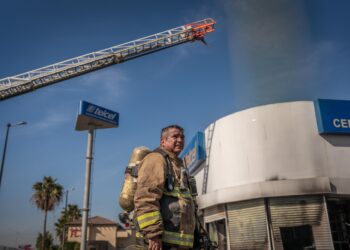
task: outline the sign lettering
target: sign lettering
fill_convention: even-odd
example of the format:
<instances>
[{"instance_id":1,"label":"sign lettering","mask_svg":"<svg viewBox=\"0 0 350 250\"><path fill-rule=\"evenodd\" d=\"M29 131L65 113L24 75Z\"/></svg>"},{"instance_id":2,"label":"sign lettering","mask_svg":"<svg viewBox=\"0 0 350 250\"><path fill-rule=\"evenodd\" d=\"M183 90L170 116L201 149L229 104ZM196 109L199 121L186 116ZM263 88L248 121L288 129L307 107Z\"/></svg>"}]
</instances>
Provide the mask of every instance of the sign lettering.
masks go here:
<instances>
[{"instance_id":1,"label":"sign lettering","mask_svg":"<svg viewBox=\"0 0 350 250\"><path fill-rule=\"evenodd\" d=\"M81 237L81 229L79 228L70 228L70 237L75 238Z\"/></svg>"},{"instance_id":2,"label":"sign lettering","mask_svg":"<svg viewBox=\"0 0 350 250\"><path fill-rule=\"evenodd\" d=\"M119 115L117 112L89 103L85 101L81 101L78 114L76 126L76 130L88 130L90 126L96 128L94 129L109 128L118 127L119 119Z\"/></svg>"},{"instance_id":3,"label":"sign lettering","mask_svg":"<svg viewBox=\"0 0 350 250\"><path fill-rule=\"evenodd\" d=\"M198 168L206 158L205 152L204 141L204 134L200 132L197 132L196 134L190 142L183 151L179 157L183 159L184 165L188 168L190 173L192 173L198 169Z\"/></svg>"},{"instance_id":4,"label":"sign lettering","mask_svg":"<svg viewBox=\"0 0 350 250\"><path fill-rule=\"evenodd\" d=\"M320 134L350 134L350 101L338 100L332 100L320 99L315 102L315 109L317 121L318 128Z\"/></svg>"}]
</instances>

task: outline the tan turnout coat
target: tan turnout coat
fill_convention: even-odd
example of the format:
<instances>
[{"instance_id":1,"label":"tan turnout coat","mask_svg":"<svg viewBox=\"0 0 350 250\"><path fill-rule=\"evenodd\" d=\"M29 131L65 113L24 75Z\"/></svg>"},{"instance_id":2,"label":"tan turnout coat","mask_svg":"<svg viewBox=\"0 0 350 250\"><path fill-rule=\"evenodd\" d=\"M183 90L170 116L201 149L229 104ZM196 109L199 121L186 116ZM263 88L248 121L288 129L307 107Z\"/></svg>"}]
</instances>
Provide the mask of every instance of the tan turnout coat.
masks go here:
<instances>
[{"instance_id":1,"label":"tan turnout coat","mask_svg":"<svg viewBox=\"0 0 350 250\"><path fill-rule=\"evenodd\" d=\"M173 191L169 191L166 187L166 167L167 165L165 157L159 153L153 152L146 156L140 166L138 174L138 182L134 200L135 204L135 220L142 235L147 239L155 237L161 237L163 242L170 245L179 246L182 248L191 248L193 243L193 237L195 225L195 209L193 197L191 196L188 184L188 173L184 168L182 161L174 154L163 149L169 156L171 170L173 174L175 187Z\"/></svg>"}]
</instances>

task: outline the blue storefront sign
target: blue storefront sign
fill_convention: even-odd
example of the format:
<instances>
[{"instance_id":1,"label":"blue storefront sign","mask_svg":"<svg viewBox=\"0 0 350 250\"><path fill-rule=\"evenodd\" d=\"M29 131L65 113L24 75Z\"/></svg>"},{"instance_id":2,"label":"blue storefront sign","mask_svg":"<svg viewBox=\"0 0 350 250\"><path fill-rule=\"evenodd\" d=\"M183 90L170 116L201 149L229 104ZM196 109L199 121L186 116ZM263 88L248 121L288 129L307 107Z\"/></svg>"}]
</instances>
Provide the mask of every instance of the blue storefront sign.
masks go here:
<instances>
[{"instance_id":1,"label":"blue storefront sign","mask_svg":"<svg viewBox=\"0 0 350 250\"><path fill-rule=\"evenodd\" d=\"M204 134L201 132L197 132L196 134L180 155L180 158L182 158L184 163L188 168L191 174L192 173L201 165L201 163L206 160L206 156L204 144Z\"/></svg>"},{"instance_id":2,"label":"blue storefront sign","mask_svg":"<svg viewBox=\"0 0 350 250\"><path fill-rule=\"evenodd\" d=\"M315 103L315 109L317 121L318 129L320 134L350 134L350 101L344 100L338 100L318 99Z\"/></svg>"},{"instance_id":3,"label":"blue storefront sign","mask_svg":"<svg viewBox=\"0 0 350 250\"><path fill-rule=\"evenodd\" d=\"M77 117L76 130L88 130L92 125L96 129L105 128L109 128L118 127L119 123L119 114L116 112L100 106L84 101L80 101L78 116Z\"/></svg>"}]
</instances>

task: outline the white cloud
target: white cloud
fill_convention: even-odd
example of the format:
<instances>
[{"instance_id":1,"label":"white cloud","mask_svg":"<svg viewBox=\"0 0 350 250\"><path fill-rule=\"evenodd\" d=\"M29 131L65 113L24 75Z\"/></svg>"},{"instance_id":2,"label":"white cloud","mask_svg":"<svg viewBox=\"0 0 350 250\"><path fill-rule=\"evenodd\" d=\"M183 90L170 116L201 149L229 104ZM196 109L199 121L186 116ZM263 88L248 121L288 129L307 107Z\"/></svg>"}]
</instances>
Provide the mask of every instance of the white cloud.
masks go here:
<instances>
[{"instance_id":1,"label":"white cloud","mask_svg":"<svg viewBox=\"0 0 350 250\"><path fill-rule=\"evenodd\" d=\"M104 102L107 100L113 100L116 98L121 96L122 92L122 84L123 84L129 81L129 77L121 70L112 67L107 70L98 71L91 73L80 79L84 86L92 90L96 89L96 92L102 92L104 96L100 96L102 97Z\"/></svg>"},{"instance_id":2,"label":"white cloud","mask_svg":"<svg viewBox=\"0 0 350 250\"><path fill-rule=\"evenodd\" d=\"M68 114L64 113L61 113L53 112L49 114L41 120L33 123L32 127L34 130L38 130L43 131L47 129L53 129L53 128L61 126L61 125L69 122L73 119L70 117L66 115Z\"/></svg>"}]
</instances>

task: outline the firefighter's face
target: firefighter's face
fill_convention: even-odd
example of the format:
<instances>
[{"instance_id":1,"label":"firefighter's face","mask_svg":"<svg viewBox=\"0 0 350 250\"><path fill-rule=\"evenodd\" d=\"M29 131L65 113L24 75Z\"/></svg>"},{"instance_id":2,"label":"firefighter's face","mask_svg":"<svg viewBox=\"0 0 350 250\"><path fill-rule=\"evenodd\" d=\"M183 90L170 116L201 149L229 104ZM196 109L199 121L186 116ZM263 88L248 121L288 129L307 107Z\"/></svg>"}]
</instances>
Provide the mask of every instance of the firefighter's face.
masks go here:
<instances>
[{"instance_id":1,"label":"firefighter's face","mask_svg":"<svg viewBox=\"0 0 350 250\"><path fill-rule=\"evenodd\" d=\"M162 137L161 142L161 146L168 151L176 154L177 156L183 150L184 144L184 136L180 129L174 128L170 128L167 133Z\"/></svg>"}]
</instances>

